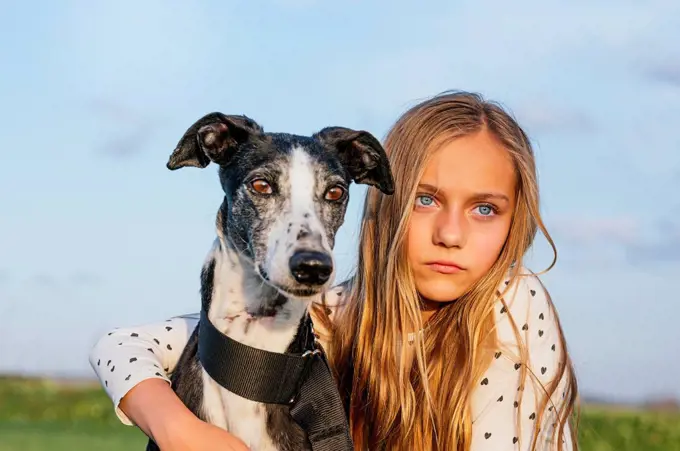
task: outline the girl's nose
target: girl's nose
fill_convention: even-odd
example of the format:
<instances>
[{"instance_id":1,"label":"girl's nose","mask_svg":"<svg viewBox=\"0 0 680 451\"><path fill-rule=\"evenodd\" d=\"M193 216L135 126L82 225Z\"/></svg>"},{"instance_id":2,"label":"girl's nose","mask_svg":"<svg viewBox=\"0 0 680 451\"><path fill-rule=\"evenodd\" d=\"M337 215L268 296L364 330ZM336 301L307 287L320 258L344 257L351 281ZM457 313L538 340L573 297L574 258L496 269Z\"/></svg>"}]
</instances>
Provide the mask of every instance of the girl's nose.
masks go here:
<instances>
[{"instance_id":1,"label":"girl's nose","mask_svg":"<svg viewBox=\"0 0 680 451\"><path fill-rule=\"evenodd\" d=\"M436 223L433 237L433 241L435 245L443 246L448 248L457 247L461 248L465 244L466 230L466 223L464 214L456 209L444 209L441 212Z\"/></svg>"}]
</instances>

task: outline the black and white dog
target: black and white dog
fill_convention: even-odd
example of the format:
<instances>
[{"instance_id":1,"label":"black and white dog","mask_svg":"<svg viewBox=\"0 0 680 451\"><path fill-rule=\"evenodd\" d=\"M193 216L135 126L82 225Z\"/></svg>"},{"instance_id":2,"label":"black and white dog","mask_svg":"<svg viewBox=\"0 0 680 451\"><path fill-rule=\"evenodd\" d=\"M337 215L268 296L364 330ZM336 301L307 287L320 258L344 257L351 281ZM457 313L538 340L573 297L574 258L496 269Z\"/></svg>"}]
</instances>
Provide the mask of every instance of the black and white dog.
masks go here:
<instances>
[{"instance_id":1,"label":"black and white dog","mask_svg":"<svg viewBox=\"0 0 680 451\"><path fill-rule=\"evenodd\" d=\"M393 194L394 183L385 151L377 139L367 132L338 127L328 127L309 137L280 133L267 133L249 117L211 113L200 119L187 130L170 157L167 167L172 170L190 166L204 168L212 162L219 166L219 179L225 196L216 218L217 237L201 272L202 308L213 325L223 334L251 347L279 353L300 351L301 330L310 302L319 299L332 282L335 270L332 252L336 232L343 222L351 182L370 185L387 194ZM287 406L254 402L224 389L209 376L198 357L198 326L184 350L172 379L174 391L199 418L230 431L246 443L253 451L310 449L305 433L292 419ZM159 449L151 441L148 449Z\"/></svg>"}]
</instances>

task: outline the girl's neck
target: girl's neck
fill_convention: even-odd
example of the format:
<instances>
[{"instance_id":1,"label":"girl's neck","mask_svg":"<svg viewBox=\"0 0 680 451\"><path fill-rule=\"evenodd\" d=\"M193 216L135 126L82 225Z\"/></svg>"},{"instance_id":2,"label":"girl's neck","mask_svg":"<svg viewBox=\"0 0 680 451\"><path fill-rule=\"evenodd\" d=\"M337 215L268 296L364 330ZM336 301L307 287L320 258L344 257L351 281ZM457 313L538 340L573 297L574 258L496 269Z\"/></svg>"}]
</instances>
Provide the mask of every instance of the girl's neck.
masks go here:
<instances>
[{"instance_id":1,"label":"girl's neck","mask_svg":"<svg viewBox=\"0 0 680 451\"><path fill-rule=\"evenodd\" d=\"M448 304L447 302L438 302L429 300L421 297L421 315L422 323L426 324L436 312Z\"/></svg>"}]
</instances>

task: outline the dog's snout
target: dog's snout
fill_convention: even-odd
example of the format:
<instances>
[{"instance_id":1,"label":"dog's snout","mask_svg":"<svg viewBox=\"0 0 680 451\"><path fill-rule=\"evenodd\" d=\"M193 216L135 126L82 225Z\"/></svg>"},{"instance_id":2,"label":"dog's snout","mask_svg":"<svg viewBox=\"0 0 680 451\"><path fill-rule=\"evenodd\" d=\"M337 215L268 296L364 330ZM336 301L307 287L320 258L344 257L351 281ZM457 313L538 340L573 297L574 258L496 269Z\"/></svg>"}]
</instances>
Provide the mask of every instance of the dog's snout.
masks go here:
<instances>
[{"instance_id":1,"label":"dog's snout","mask_svg":"<svg viewBox=\"0 0 680 451\"><path fill-rule=\"evenodd\" d=\"M328 254L316 251L299 251L292 256L289 262L290 269L293 276L298 283L302 283L310 285L320 285L328 281L333 271L333 263L331 258Z\"/></svg>"}]
</instances>

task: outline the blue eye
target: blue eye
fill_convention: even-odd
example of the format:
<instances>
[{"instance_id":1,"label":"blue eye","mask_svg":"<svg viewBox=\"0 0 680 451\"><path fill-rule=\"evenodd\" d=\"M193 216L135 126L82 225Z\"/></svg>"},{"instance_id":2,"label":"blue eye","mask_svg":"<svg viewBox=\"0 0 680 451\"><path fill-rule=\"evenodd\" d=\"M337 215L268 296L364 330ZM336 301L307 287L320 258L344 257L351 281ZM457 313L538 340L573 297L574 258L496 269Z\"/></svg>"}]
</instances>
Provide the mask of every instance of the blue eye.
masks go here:
<instances>
[{"instance_id":1,"label":"blue eye","mask_svg":"<svg viewBox=\"0 0 680 451\"><path fill-rule=\"evenodd\" d=\"M480 215L485 216L490 216L495 213L495 209L490 205L484 204L486 205L479 205L477 208L479 212Z\"/></svg>"},{"instance_id":2,"label":"blue eye","mask_svg":"<svg viewBox=\"0 0 680 451\"><path fill-rule=\"evenodd\" d=\"M420 204L422 206L428 207L433 205L434 204L434 200L432 196L426 195L420 195L416 197L416 204Z\"/></svg>"}]
</instances>

